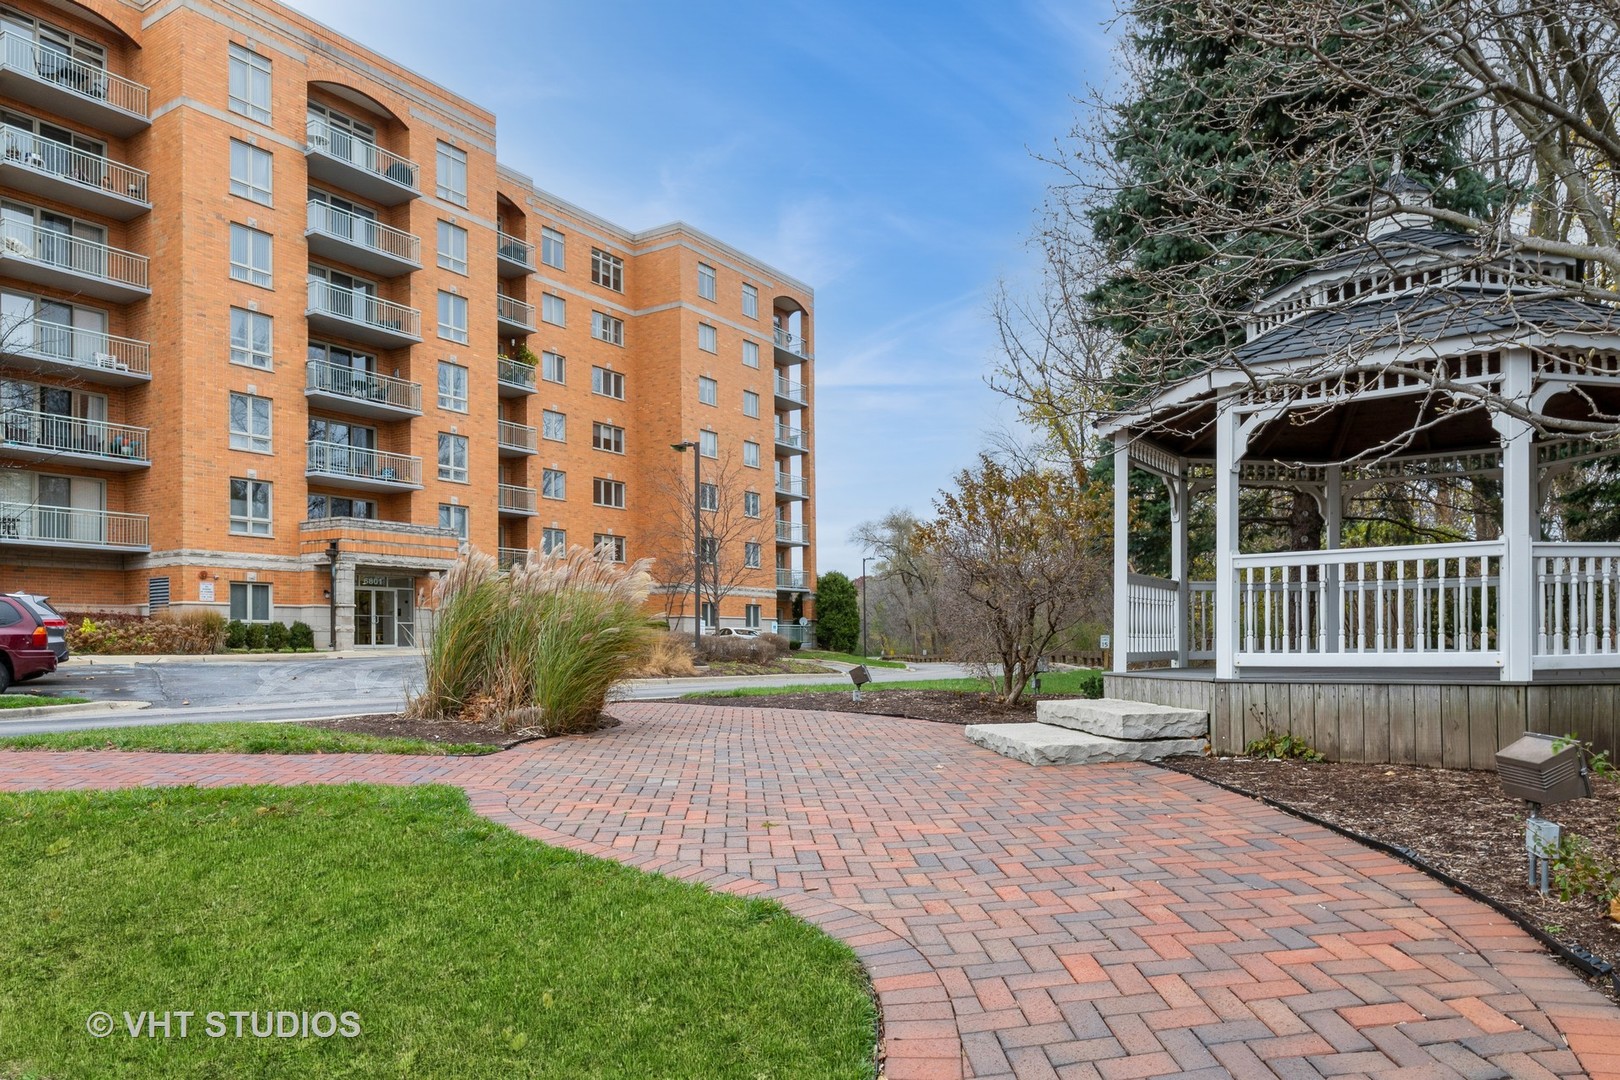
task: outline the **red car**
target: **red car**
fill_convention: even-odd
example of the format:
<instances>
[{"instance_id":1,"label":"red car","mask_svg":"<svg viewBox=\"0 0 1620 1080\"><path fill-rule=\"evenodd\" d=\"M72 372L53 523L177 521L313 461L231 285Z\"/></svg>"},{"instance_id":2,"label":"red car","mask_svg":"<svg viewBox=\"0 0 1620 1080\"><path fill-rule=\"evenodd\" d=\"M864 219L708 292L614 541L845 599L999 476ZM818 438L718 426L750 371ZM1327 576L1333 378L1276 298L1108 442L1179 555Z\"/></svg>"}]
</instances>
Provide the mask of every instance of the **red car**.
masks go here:
<instances>
[{"instance_id":1,"label":"red car","mask_svg":"<svg viewBox=\"0 0 1620 1080\"><path fill-rule=\"evenodd\" d=\"M47 626L21 602L11 596L0 596L0 692L4 692L13 682L54 672L57 667L57 657L50 644Z\"/></svg>"}]
</instances>

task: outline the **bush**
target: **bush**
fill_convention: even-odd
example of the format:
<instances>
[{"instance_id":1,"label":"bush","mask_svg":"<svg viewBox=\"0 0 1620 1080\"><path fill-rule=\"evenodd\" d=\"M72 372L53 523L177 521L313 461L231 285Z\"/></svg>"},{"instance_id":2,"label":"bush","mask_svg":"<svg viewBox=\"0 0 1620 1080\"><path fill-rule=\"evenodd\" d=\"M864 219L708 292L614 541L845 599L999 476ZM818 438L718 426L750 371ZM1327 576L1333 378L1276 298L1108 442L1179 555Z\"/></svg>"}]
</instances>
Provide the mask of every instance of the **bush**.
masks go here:
<instances>
[{"instance_id":1,"label":"bush","mask_svg":"<svg viewBox=\"0 0 1620 1080\"><path fill-rule=\"evenodd\" d=\"M266 625L259 623L248 623L246 631L246 647L251 650L262 649L266 647Z\"/></svg>"},{"instance_id":2,"label":"bush","mask_svg":"<svg viewBox=\"0 0 1620 1080\"><path fill-rule=\"evenodd\" d=\"M195 611L180 613L161 612L151 617L121 612L65 612L67 640L71 651L84 654L121 654L144 655L173 654L203 654L217 651L223 635L224 621L213 611Z\"/></svg>"},{"instance_id":3,"label":"bush","mask_svg":"<svg viewBox=\"0 0 1620 1080\"><path fill-rule=\"evenodd\" d=\"M1102 672L1093 670L1087 670L1079 673L1079 689L1082 696L1092 699L1101 699L1104 695L1104 682Z\"/></svg>"},{"instance_id":4,"label":"bush","mask_svg":"<svg viewBox=\"0 0 1620 1080\"><path fill-rule=\"evenodd\" d=\"M706 660L767 664L777 660L782 651L775 642L783 640L773 635L763 635L755 637L705 635L702 639L700 655Z\"/></svg>"},{"instance_id":5,"label":"bush","mask_svg":"<svg viewBox=\"0 0 1620 1080\"><path fill-rule=\"evenodd\" d=\"M301 621L295 621L290 628L288 638L288 643L294 650L312 650L314 646L314 633L312 627Z\"/></svg>"},{"instance_id":6,"label":"bush","mask_svg":"<svg viewBox=\"0 0 1620 1080\"><path fill-rule=\"evenodd\" d=\"M817 638L824 648L836 652L853 653L860 647L860 609L858 591L847 576L835 570L818 575L816 596Z\"/></svg>"},{"instance_id":7,"label":"bush","mask_svg":"<svg viewBox=\"0 0 1620 1080\"><path fill-rule=\"evenodd\" d=\"M267 648L278 651L288 647L289 637L288 627L284 624L278 622L274 622L267 625L265 629L265 643Z\"/></svg>"},{"instance_id":8,"label":"bush","mask_svg":"<svg viewBox=\"0 0 1620 1080\"><path fill-rule=\"evenodd\" d=\"M789 643L789 649L792 651L798 651L803 647L803 643L798 640L791 640Z\"/></svg>"},{"instance_id":9,"label":"bush","mask_svg":"<svg viewBox=\"0 0 1620 1080\"><path fill-rule=\"evenodd\" d=\"M1310 746L1304 738L1289 731L1280 733L1268 727L1262 736L1251 741L1246 748L1248 756L1270 760L1294 759L1309 763L1322 762L1325 758L1323 754Z\"/></svg>"},{"instance_id":10,"label":"bush","mask_svg":"<svg viewBox=\"0 0 1620 1080\"><path fill-rule=\"evenodd\" d=\"M230 649L242 649L247 647L247 624L238 620L231 620L226 624L225 633L225 646Z\"/></svg>"},{"instance_id":11,"label":"bush","mask_svg":"<svg viewBox=\"0 0 1620 1080\"><path fill-rule=\"evenodd\" d=\"M784 655L795 646L784 636L774 633L761 634L758 640L770 643L775 650L777 656Z\"/></svg>"},{"instance_id":12,"label":"bush","mask_svg":"<svg viewBox=\"0 0 1620 1080\"><path fill-rule=\"evenodd\" d=\"M636 672L639 677L668 677L689 676L694 674L693 658L690 640L682 638L668 632L659 632L653 636Z\"/></svg>"}]
</instances>

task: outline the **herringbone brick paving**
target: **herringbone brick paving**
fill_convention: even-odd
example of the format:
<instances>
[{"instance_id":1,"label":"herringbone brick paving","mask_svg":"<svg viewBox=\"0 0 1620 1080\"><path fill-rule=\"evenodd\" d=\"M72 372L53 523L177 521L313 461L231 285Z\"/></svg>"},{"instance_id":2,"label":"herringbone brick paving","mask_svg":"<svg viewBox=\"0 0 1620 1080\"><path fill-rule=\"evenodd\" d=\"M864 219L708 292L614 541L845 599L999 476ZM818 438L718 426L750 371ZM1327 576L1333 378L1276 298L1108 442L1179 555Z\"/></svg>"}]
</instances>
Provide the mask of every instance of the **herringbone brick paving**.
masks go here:
<instances>
[{"instance_id":1,"label":"herringbone brick paving","mask_svg":"<svg viewBox=\"0 0 1620 1080\"><path fill-rule=\"evenodd\" d=\"M770 896L853 945L868 968L881 1003L888 1080L934 1077L1620 1077L1620 1013L1504 918L1383 854L1186 776L1140 765L1036 769L969 745L952 726L864 716L670 704L615 705L624 725L592 736L549 741L481 759L72 753L0 754L0 787L8 790L170 784L442 782L465 786L476 810L529 836L732 891Z\"/></svg>"}]
</instances>

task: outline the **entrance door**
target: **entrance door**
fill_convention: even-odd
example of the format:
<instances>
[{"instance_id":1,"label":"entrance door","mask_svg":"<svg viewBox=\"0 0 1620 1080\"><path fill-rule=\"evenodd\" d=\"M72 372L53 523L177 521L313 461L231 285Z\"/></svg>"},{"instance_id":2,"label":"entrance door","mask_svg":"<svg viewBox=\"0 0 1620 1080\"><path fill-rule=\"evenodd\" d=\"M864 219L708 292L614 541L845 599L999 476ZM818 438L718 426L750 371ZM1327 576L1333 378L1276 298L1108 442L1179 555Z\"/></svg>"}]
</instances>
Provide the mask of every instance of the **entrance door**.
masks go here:
<instances>
[{"instance_id":1,"label":"entrance door","mask_svg":"<svg viewBox=\"0 0 1620 1080\"><path fill-rule=\"evenodd\" d=\"M374 590L372 606L375 613L375 630L372 643L379 646L396 646L396 591L388 589Z\"/></svg>"},{"instance_id":2,"label":"entrance door","mask_svg":"<svg viewBox=\"0 0 1620 1080\"><path fill-rule=\"evenodd\" d=\"M358 587L355 596L355 646L371 646L388 647L411 644L413 630L410 591L392 588Z\"/></svg>"},{"instance_id":3,"label":"entrance door","mask_svg":"<svg viewBox=\"0 0 1620 1080\"><path fill-rule=\"evenodd\" d=\"M414 645L414 590L410 588L397 589L396 637L398 646L407 647Z\"/></svg>"},{"instance_id":4,"label":"entrance door","mask_svg":"<svg viewBox=\"0 0 1620 1080\"><path fill-rule=\"evenodd\" d=\"M367 589L356 589L354 622L355 644L359 646L370 646L373 642L372 590Z\"/></svg>"}]
</instances>

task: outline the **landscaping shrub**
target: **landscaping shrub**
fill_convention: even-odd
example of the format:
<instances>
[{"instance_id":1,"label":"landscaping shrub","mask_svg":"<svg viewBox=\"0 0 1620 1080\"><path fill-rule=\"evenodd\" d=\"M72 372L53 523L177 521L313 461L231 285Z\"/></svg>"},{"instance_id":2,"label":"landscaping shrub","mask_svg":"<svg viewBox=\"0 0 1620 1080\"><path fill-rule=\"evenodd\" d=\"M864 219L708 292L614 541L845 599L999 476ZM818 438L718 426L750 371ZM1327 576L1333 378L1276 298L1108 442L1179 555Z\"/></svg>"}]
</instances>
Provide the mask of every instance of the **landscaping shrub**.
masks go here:
<instances>
[{"instance_id":1,"label":"landscaping shrub","mask_svg":"<svg viewBox=\"0 0 1620 1080\"><path fill-rule=\"evenodd\" d=\"M411 714L435 719L488 718L507 728L534 727L552 735L588 729L597 723L611 686L627 676L647 652L651 631L640 609L650 590L649 559L624 568L575 545L565 556L537 556L501 576L494 559L478 551L459 560L435 586L436 628L426 650L424 689L410 704Z\"/></svg>"},{"instance_id":2,"label":"landscaping shrub","mask_svg":"<svg viewBox=\"0 0 1620 1080\"><path fill-rule=\"evenodd\" d=\"M702 640L700 653L703 659L708 660L768 664L779 658L783 651L777 644L781 639L773 635L750 638L742 637L706 635Z\"/></svg>"},{"instance_id":3,"label":"landscaping shrub","mask_svg":"<svg viewBox=\"0 0 1620 1080\"><path fill-rule=\"evenodd\" d=\"M224 622L214 611L195 611L182 613L161 612L152 617L120 612L64 612L68 645L73 652L89 655L98 654L150 655L167 654L204 654L217 651L223 638Z\"/></svg>"},{"instance_id":4,"label":"landscaping shrub","mask_svg":"<svg viewBox=\"0 0 1620 1080\"><path fill-rule=\"evenodd\" d=\"M1083 697L1094 699L1101 699L1104 695L1104 684L1102 672L1093 670L1079 672L1079 691Z\"/></svg>"},{"instance_id":5,"label":"landscaping shrub","mask_svg":"<svg viewBox=\"0 0 1620 1080\"><path fill-rule=\"evenodd\" d=\"M242 649L247 647L247 624L238 620L232 620L227 623L225 631L225 646L230 649Z\"/></svg>"},{"instance_id":6,"label":"landscaping shrub","mask_svg":"<svg viewBox=\"0 0 1620 1080\"><path fill-rule=\"evenodd\" d=\"M314 633L312 627L301 621L296 621L290 626L288 641L289 645L296 650L312 650L314 646Z\"/></svg>"},{"instance_id":7,"label":"landscaping shrub","mask_svg":"<svg viewBox=\"0 0 1620 1080\"><path fill-rule=\"evenodd\" d=\"M761 634L757 640L770 643L778 657L787 653L794 645L784 636L773 633Z\"/></svg>"},{"instance_id":8,"label":"landscaping shrub","mask_svg":"<svg viewBox=\"0 0 1620 1080\"><path fill-rule=\"evenodd\" d=\"M1310 746L1306 739L1291 732L1279 732L1268 727L1262 736L1251 741L1246 748L1246 753L1252 757L1273 760L1293 759L1311 763L1325 761L1324 755Z\"/></svg>"},{"instance_id":9,"label":"landscaping shrub","mask_svg":"<svg viewBox=\"0 0 1620 1080\"><path fill-rule=\"evenodd\" d=\"M265 629L265 643L267 648L278 651L288 647L289 633L287 626L278 622L274 622L267 625Z\"/></svg>"},{"instance_id":10,"label":"landscaping shrub","mask_svg":"<svg viewBox=\"0 0 1620 1080\"><path fill-rule=\"evenodd\" d=\"M246 633L246 648L251 649L262 649L266 647L266 625L259 623L248 623Z\"/></svg>"},{"instance_id":11,"label":"landscaping shrub","mask_svg":"<svg viewBox=\"0 0 1620 1080\"><path fill-rule=\"evenodd\" d=\"M689 676L694 674L693 658L690 640L681 638L671 633L663 632L653 634L646 653L641 659L635 674L640 677L670 677Z\"/></svg>"}]
</instances>

